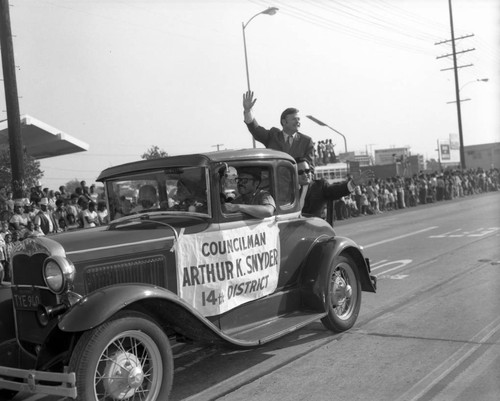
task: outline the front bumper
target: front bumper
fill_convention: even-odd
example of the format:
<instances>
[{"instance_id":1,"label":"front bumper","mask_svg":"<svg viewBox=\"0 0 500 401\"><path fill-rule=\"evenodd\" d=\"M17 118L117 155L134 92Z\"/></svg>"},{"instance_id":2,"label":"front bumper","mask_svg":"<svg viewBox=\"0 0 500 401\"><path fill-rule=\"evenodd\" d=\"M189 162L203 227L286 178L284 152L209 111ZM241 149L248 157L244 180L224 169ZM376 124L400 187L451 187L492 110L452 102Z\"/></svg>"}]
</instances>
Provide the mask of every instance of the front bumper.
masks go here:
<instances>
[{"instance_id":1,"label":"front bumper","mask_svg":"<svg viewBox=\"0 0 500 401\"><path fill-rule=\"evenodd\" d=\"M76 379L74 372L66 373L46 372L33 370L29 370L0 366L0 389L6 389L16 391L21 391L40 394L53 395L74 398L77 396L77 390L75 385Z\"/></svg>"}]
</instances>

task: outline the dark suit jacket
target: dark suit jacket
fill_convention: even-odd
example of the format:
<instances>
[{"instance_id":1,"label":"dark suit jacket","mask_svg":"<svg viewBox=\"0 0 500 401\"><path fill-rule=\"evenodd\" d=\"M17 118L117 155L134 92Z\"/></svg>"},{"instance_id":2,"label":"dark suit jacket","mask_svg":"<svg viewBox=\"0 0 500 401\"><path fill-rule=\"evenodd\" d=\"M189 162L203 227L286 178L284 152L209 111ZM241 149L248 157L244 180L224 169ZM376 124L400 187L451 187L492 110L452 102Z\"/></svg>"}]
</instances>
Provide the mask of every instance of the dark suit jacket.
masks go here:
<instances>
[{"instance_id":1,"label":"dark suit jacket","mask_svg":"<svg viewBox=\"0 0 500 401\"><path fill-rule=\"evenodd\" d=\"M248 129L256 141L260 142L267 148L285 152L289 154L294 158L302 157L308 160L309 164L314 168L314 147L312 139L308 136L300 133L296 133L291 149L288 151L285 143L283 131L274 127L268 130L258 125L255 118L252 123L247 124Z\"/></svg>"},{"instance_id":2,"label":"dark suit jacket","mask_svg":"<svg viewBox=\"0 0 500 401\"><path fill-rule=\"evenodd\" d=\"M328 200L337 200L344 196L350 195L347 182L330 184L324 179L318 179L311 182L308 187L307 192L302 210L302 215L321 217L322 212Z\"/></svg>"},{"instance_id":3,"label":"dark suit jacket","mask_svg":"<svg viewBox=\"0 0 500 401\"><path fill-rule=\"evenodd\" d=\"M36 214L41 217L40 218L40 227L45 235L49 234L49 222L47 216L41 211ZM49 212L49 217L52 223L53 227L53 232L57 232L57 231L59 227L58 222L56 222L52 215L53 214Z\"/></svg>"}]
</instances>

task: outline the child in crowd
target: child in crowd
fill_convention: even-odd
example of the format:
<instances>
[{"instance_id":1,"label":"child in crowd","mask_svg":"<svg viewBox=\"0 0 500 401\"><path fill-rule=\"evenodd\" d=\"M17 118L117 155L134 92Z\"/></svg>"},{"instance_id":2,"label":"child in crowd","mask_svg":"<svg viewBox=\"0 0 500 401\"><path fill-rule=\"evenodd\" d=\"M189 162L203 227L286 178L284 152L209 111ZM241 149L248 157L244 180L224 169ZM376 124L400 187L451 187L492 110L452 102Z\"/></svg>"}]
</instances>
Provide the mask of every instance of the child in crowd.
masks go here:
<instances>
[{"instance_id":1,"label":"child in crowd","mask_svg":"<svg viewBox=\"0 0 500 401\"><path fill-rule=\"evenodd\" d=\"M109 217L105 202L100 200L97 204L97 212L99 223L99 225L105 225L109 223Z\"/></svg>"},{"instance_id":2,"label":"child in crowd","mask_svg":"<svg viewBox=\"0 0 500 401\"><path fill-rule=\"evenodd\" d=\"M67 216L67 223L66 230L69 231L75 230L79 228L79 225L74 214L70 213L68 213Z\"/></svg>"}]
</instances>

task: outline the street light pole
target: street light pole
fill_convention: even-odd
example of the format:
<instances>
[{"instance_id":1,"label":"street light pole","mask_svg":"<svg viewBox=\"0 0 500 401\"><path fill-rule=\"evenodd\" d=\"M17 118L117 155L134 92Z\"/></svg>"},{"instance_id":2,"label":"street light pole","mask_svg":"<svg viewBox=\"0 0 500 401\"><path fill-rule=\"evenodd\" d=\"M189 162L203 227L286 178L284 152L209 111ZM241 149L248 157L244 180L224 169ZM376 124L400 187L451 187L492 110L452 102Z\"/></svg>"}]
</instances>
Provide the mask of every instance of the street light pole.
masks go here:
<instances>
[{"instance_id":1,"label":"street light pole","mask_svg":"<svg viewBox=\"0 0 500 401\"><path fill-rule=\"evenodd\" d=\"M253 19L259 15L263 14L270 15L274 15L279 9L275 7L268 7L267 9L256 14L249 19L246 23L242 22L242 27L243 39L244 49L245 63L246 71L247 87L249 92L251 91L249 73L248 61L247 50L245 30L248 25ZM254 138L252 136L253 144L253 148L256 148L256 143Z\"/></svg>"},{"instance_id":2,"label":"street light pole","mask_svg":"<svg viewBox=\"0 0 500 401\"><path fill-rule=\"evenodd\" d=\"M335 129L331 127L325 123L310 115L305 116L322 127L323 126L324 126L332 130L343 137L344 141L345 149L345 153L347 153L347 145L346 138L342 133Z\"/></svg>"}]
</instances>

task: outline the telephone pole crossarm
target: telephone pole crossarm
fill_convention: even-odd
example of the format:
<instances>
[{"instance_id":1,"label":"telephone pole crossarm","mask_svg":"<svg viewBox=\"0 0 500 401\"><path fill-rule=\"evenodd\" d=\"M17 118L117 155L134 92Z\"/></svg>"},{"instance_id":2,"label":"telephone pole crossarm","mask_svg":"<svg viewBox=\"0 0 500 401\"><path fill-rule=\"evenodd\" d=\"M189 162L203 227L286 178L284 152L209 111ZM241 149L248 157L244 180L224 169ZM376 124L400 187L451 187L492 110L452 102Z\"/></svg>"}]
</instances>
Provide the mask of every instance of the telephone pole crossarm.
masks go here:
<instances>
[{"instance_id":1,"label":"telephone pole crossarm","mask_svg":"<svg viewBox=\"0 0 500 401\"><path fill-rule=\"evenodd\" d=\"M475 51L477 49L473 48L470 48L472 49L468 49L460 51L455 52L454 54L459 54L466 53L471 51ZM436 59L439 59L447 57L453 56L453 53L449 53L451 54L440 55L442 56L437 56Z\"/></svg>"},{"instance_id":2,"label":"telephone pole crossarm","mask_svg":"<svg viewBox=\"0 0 500 401\"><path fill-rule=\"evenodd\" d=\"M467 65L456 66L457 69L469 67L473 66L475 64L465 64ZM440 71L444 71L453 70L456 68L454 67L448 67L450 68L445 68L440 70Z\"/></svg>"},{"instance_id":3,"label":"telephone pole crossarm","mask_svg":"<svg viewBox=\"0 0 500 401\"><path fill-rule=\"evenodd\" d=\"M469 38L474 36L474 34L469 34L456 38L454 38L455 42L457 40ZM448 43L452 41L452 39L449 39L445 40L435 43L435 45L438 45Z\"/></svg>"}]
</instances>

